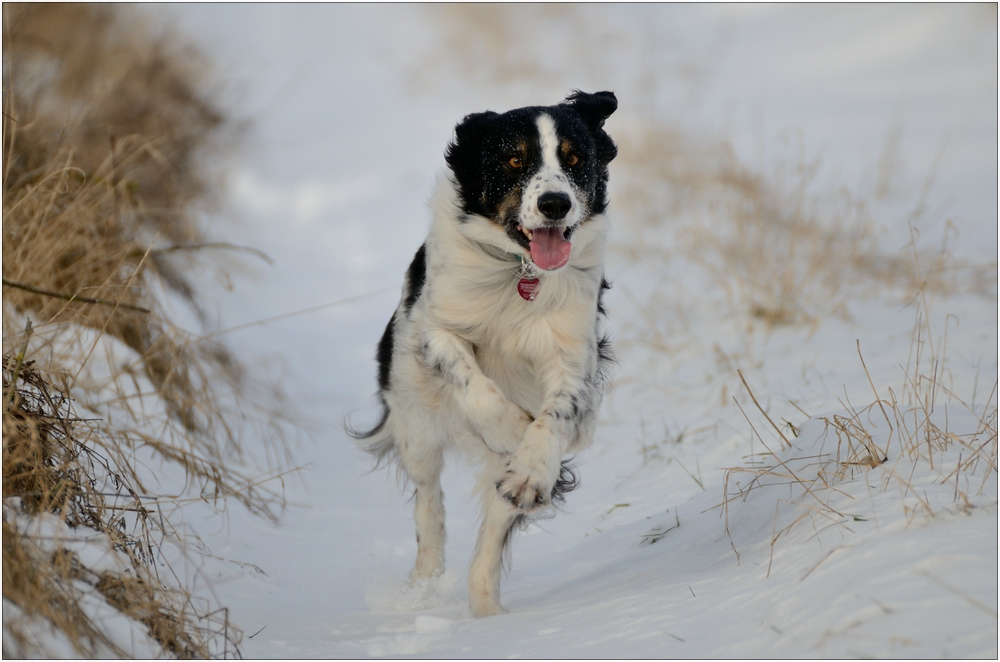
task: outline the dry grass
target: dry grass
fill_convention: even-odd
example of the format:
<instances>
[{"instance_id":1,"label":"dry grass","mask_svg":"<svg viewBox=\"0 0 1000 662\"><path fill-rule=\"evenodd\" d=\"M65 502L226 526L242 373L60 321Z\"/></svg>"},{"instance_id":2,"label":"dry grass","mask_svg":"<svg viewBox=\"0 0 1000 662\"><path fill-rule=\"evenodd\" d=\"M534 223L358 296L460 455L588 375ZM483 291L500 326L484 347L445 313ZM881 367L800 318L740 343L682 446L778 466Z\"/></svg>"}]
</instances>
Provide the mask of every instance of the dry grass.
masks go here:
<instances>
[{"instance_id":1,"label":"dry grass","mask_svg":"<svg viewBox=\"0 0 1000 662\"><path fill-rule=\"evenodd\" d=\"M819 163L802 161L768 176L743 164L727 141L703 144L685 137L681 128L657 118L645 124L636 124L619 138L622 159L617 168L622 184L616 192L629 239L617 249L654 266L680 260L705 270L725 293L731 307L771 326L812 321L829 315L847 315L847 299L864 279L887 275L897 261L879 254L875 244L875 225L864 213L864 208L845 191L815 193Z\"/></svg>"},{"instance_id":2,"label":"dry grass","mask_svg":"<svg viewBox=\"0 0 1000 662\"><path fill-rule=\"evenodd\" d=\"M746 465L726 469L722 507L726 530L738 559L739 553L729 531L729 506L734 500L745 500L756 490L777 488L786 497L777 500L771 544L771 555L779 539L801 523L808 522L816 532L833 525L850 526L853 521L866 521L878 514L857 509L863 506L845 497L844 485L860 477L880 492L895 491L908 522L956 511L968 512L984 504L981 499L995 497L985 491L990 478L998 473L997 385L995 381L985 400L963 399L945 385L947 335L935 339L930 325L926 297L922 297L914 329L911 351L902 386L879 393L871 380L858 343L859 366L870 383L874 400L861 408L843 400L844 413L817 417L823 429L811 428L811 434L821 442L805 455L793 441L800 428L790 425L784 430L771 420L744 379L744 385L758 411L772 429L770 445L747 415L755 442L763 447L765 452L752 454ZM952 429L948 413L964 410L977 423ZM955 486L950 490L936 489L928 496L927 475L938 486ZM851 513L837 503L853 503ZM950 498L942 498L942 492L950 492Z\"/></svg>"},{"instance_id":3,"label":"dry grass","mask_svg":"<svg viewBox=\"0 0 1000 662\"><path fill-rule=\"evenodd\" d=\"M62 633L75 653L84 657L131 656L136 653L123 647L123 641L107 634L104 622L84 603L98 595L114 610L142 625L166 654L186 659L236 651L238 632L230 627L225 609L211 613L184 589L170 567L161 570L164 537L179 538L163 515L162 505L141 494L107 456L121 449L118 441L108 437L99 424L77 418L67 397L30 364L23 365L15 388L6 377L14 371L8 360L4 366L4 393L13 395L13 403L5 403L3 439L3 596L17 608L4 607L4 656L63 656L70 652L42 636L47 627ZM91 569L80 557L94 558L96 553L109 568ZM56 515L57 524L47 514Z\"/></svg>"},{"instance_id":4,"label":"dry grass","mask_svg":"<svg viewBox=\"0 0 1000 662\"><path fill-rule=\"evenodd\" d=\"M204 501L222 510L231 499L271 519L281 507L280 484L273 480L285 460L283 402L275 390L253 383L223 346L184 330L171 322L170 301L187 302L198 315L196 290L189 275L207 249L229 245L205 241L198 213L212 203L212 160L238 135L212 97L201 57L174 35L155 32L127 7L104 5L4 5L3 232L4 474L4 656L53 655L38 633L44 622L64 637L63 651L85 656L132 655L107 629L94 599L137 623L171 656L196 657L233 654L238 636L223 612L192 599L183 570L175 573L163 551L170 546L185 554L184 535L171 526L171 513L189 501ZM108 568L91 568L74 547L82 538L103 549L114 562ZM266 458L259 458L250 441L263 442ZM22 330L27 319L35 324L29 339ZM23 365L16 357L21 346L27 347Z\"/></svg>"},{"instance_id":5,"label":"dry grass","mask_svg":"<svg viewBox=\"0 0 1000 662\"><path fill-rule=\"evenodd\" d=\"M767 328L790 324L814 324L831 316L849 318L852 303L880 293L893 292L898 300L910 301L923 291L945 295L973 292L988 297L995 291L995 264L976 264L961 260L948 251L949 230L945 232L940 246L925 248L918 229L924 220L925 204L921 199L902 222L910 224L911 244L895 252L883 248L883 222L872 214L875 195L820 181L821 160L806 158L799 138L793 135L777 152L789 155L769 172L749 166L737 156L730 142L687 137L681 127L660 117L637 122L618 135L620 152L615 171L621 182L615 192L617 215L625 226L627 239L615 248L633 260L640 260L669 278L692 266L710 277L709 282L726 294L730 309L764 323ZM675 316L677 307L655 294L651 300L641 304L645 310ZM667 323L658 317L642 336L655 345L655 328Z\"/></svg>"}]
</instances>

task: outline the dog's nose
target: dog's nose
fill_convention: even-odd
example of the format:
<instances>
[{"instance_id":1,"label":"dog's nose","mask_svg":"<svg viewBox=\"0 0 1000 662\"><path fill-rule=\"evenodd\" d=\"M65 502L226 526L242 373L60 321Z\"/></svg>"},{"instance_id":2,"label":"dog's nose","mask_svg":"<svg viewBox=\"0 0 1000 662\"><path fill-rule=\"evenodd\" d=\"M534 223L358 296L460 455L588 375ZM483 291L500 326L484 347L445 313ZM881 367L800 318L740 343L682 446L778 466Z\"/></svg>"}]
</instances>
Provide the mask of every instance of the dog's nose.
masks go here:
<instances>
[{"instance_id":1,"label":"dog's nose","mask_svg":"<svg viewBox=\"0 0 1000 662\"><path fill-rule=\"evenodd\" d=\"M570 198L566 193L558 192L546 192L539 197L537 205L540 212L549 219L557 221L563 219L567 214L571 208L572 204Z\"/></svg>"}]
</instances>

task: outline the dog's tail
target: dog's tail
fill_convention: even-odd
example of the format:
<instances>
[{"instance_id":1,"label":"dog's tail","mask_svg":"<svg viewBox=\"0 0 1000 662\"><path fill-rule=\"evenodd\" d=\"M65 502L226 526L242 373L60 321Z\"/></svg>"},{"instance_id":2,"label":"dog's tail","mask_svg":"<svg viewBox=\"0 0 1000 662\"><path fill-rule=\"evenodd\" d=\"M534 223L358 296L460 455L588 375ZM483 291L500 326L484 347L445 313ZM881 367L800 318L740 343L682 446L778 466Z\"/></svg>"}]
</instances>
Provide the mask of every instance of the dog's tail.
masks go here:
<instances>
[{"instance_id":1,"label":"dog's tail","mask_svg":"<svg viewBox=\"0 0 1000 662\"><path fill-rule=\"evenodd\" d=\"M382 410L379 422L371 429L366 431L353 428L346 420L344 424L344 428L347 434L354 439L358 446L375 457L375 467L380 466L394 454L395 448L394 438L388 429L388 424L390 413L388 405L380 394L379 398Z\"/></svg>"}]
</instances>

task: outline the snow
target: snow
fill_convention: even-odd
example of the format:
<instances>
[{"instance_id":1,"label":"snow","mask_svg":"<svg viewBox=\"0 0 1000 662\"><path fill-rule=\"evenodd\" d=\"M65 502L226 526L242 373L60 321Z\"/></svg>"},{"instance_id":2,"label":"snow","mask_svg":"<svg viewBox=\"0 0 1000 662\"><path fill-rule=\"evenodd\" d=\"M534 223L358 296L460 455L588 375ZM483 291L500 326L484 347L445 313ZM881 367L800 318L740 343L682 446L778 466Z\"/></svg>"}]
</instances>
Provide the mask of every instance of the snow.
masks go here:
<instances>
[{"instance_id":1,"label":"snow","mask_svg":"<svg viewBox=\"0 0 1000 662\"><path fill-rule=\"evenodd\" d=\"M103 534L86 526L70 527L61 517L48 513L40 513L30 517L19 511L17 497L3 508L4 521L39 548L34 553L43 556L59 549L68 551L94 576L103 572L130 572L121 558L112 553L108 540ZM80 579L64 580L71 583L81 615L98 625L109 643L121 650L132 652L135 657L151 659L160 655L161 648L141 623L127 617L113 607L91 582ZM78 653L67 635L34 615L29 616L14 602L4 602L4 621L28 639L23 650L37 651L48 658L75 658ZM84 643L92 644L96 658L107 658L115 656L115 650L102 640L88 641L84 638Z\"/></svg>"},{"instance_id":2,"label":"snow","mask_svg":"<svg viewBox=\"0 0 1000 662\"><path fill-rule=\"evenodd\" d=\"M971 445L985 412L996 408L997 350L996 270L985 294L928 295L925 303L888 286L848 300L846 315L831 311L813 323L768 329L749 319L715 278L677 256L661 265L628 257L635 223L614 213L627 207L612 163L613 250L608 265L610 322L620 364L591 449L576 458L583 483L560 512L516 536L511 570L501 584L505 615L476 621L467 611L464 581L477 527L469 477L453 462L445 474L449 569L437 580L409 587L406 580L416 552L410 504L391 472L375 471L343 434L342 421L374 418L375 344L397 301L403 273L428 228L427 200L453 125L468 112L556 102L572 88L616 90L621 106L606 126L613 137L652 115L667 117L695 141L729 140L744 163L768 173L797 149L823 163L813 187L857 191L880 222L879 244L892 255L906 255L909 218L916 218L920 247L937 246L948 231L948 249L966 263L994 261L997 255L997 23L995 7L940 5L701 5L583 6L550 38L564 46L580 29L592 52L538 45L542 73L499 85L461 77L461 61L439 59L441 14L415 5L186 5L147 8L198 39L239 87L233 97L256 125L252 144L233 160L222 213L211 220L221 237L266 251L276 264L234 278L235 290L205 284L223 329L351 298L310 313L246 327L223 336L247 363L281 380L311 433L293 452L302 471L284 481L290 508L277 528L232 507L226 524L192 509L185 522L219 556L258 565L266 575L208 559L214 594L245 633L241 648L245 657L997 657L997 472L984 463L957 478L950 473L972 452L959 442L932 454L907 447L900 420L868 405L895 396L911 430L922 420L909 376L936 371L943 386L930 421ZM856 413L889 462L831 478L838 439L825 420ZM514 24L537 36L544 9L518 5ZM652 234L668 248L691 218L676 218ZM871 194L884 160L895 162L884 199ZM792 445L786 446L749 397L736 369ZM748 471L767 467L778 467L754 483ZM811 486L777 477L790 471Z\"/></svg>"}]
</instances>

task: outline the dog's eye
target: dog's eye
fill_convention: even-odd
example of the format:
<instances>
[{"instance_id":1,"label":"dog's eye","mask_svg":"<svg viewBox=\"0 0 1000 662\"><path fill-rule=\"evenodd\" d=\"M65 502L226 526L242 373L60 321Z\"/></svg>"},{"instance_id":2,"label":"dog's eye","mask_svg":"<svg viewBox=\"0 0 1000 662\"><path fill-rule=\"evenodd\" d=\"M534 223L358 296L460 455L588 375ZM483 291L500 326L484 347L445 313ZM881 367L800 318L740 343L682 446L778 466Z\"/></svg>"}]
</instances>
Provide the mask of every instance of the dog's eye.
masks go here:
<instances>
[{"instance_id":1,"label":"dog's eye","mask_svg":"<svg viewBox=\"0 0 1000 662\"><path fill-rule=\"evenodd\" d=\"M511 168L515 169L519 169L523 167L523 162L522 158L518 156L514 156L508 160L508 164Z\"/></svg>"},{"instance_id":2,"label":"dog's eye","mask_svg":"<svg viewBox=\"0 0 1000 662\"><path fill-rule=\"evenodd\" d=\"M577 154L573 153L569 153L565 159L566 163L569 167L573 167L579 164L581 158Z\"/></svg>"}]
</instances>

